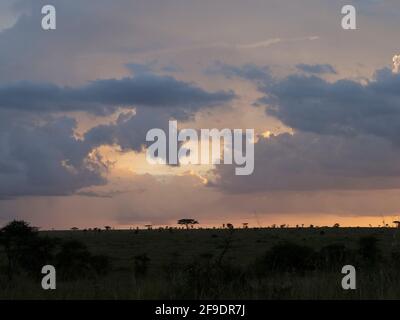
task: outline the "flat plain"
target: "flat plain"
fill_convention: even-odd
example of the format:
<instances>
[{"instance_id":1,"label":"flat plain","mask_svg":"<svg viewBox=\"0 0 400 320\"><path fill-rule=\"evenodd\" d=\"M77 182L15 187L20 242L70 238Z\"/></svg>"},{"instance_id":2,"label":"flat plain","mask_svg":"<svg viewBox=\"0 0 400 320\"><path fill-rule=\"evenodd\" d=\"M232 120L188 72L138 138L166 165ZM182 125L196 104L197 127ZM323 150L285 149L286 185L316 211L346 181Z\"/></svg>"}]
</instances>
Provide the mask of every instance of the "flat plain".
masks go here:
<instances>
[{"instance_id":1,"label":"flat plain","mask_svg":"<svg viewBox=\"0 0 400 320\"><path fill-rule=\"evenodd\" d=\"M87 274L71 281L57 275L57 289L44 291L41 287L40 280L21 274L10 282L4 275L0 275L0 299L199 299L359 299L363 298L390 299L400 298L400 278L398 272L400 245L400 230L395 228L273 228L223 229L163 229L157 230L43 231L40 236L60 239L64 241L80 241L92 254L107 256L111 263L105 275ZM341 267L347 263L355 266L357 273L357 290L344 290L341 284L342 278ZM2 254L0 262L5 265L5 258Z\"/></svg>"}]
</instances>

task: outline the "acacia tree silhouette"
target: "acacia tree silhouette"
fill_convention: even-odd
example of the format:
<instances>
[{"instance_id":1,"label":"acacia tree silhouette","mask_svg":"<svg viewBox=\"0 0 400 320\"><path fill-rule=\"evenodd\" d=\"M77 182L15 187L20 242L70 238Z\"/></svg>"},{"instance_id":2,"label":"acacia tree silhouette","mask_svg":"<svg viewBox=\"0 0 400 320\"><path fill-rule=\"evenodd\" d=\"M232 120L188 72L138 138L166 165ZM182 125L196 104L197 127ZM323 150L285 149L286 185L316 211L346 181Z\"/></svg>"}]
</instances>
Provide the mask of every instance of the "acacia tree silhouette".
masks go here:
<instances>
[{"instance_id":1,"label":"acacia tree silhouette","mask_svg":"<svg viewBox=\"0 0 400 320\"><path fill-rule=\"evenodd\" d=\"M198 224L200 223L197 220L189 218L184 218L186 219L182 219L178 220L177 224L180 225L185 225L187 229L189 229L189 225L193 227L193 225Z\"/></svg>"},{"instance_id":2,"label":"acacia tree silhouette","mask_svg":"<svg viewBox=\"0 0 400 320\"><path fill-rule=\"evenodd\" d=\"M234 228L233 224L229 223L227 223L226 226L228 229L234 229Z\"/></svg>"}]
</instances>

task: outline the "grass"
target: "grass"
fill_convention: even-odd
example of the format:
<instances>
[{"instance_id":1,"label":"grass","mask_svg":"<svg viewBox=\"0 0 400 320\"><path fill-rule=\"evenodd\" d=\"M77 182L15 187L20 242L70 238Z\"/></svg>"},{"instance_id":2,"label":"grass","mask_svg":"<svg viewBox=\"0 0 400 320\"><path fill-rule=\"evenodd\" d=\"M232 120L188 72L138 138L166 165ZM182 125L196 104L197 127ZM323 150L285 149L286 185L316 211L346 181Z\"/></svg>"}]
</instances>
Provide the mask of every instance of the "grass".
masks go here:
<instances>
[{"instance_id":1,"label":"grass","mask_svg":"<svg viewBox=\"0 0 400 320\"><path fill-rule=\"evenodd\" d=\"M400 277L397 266L392 260L392 251L400 251L400 230L392 228L291 228L280 229L264 228L262 229L236 229L232 232L218 229L171 230L141 230L137 233L126 230L115 230L98 232L90 231L57 231L41 232L41 234L68 240L78 240L86 245L91 253L108 255L112 262L112 269L109 275L76 281L65 281L58 276L56 291L45 291L41 289L40 280L34 280L22 275L10 282L1 274L0 279L0 299L7 299L373 299L400 299ZM372 236L378 240L377 245L380 252L379 260L371 266L355 254L353 266L357 269L357 290L344 291L341 287L341 266L324 269L307 270L303 272L295 272L266 269L261 275L254 275L253 266L270 249L280 243L288 242L312 248L316 252L330 244L343 244L349 252L357 252L360 238ZM149 259L141 272L135 271L135 261L141 263L144 258L137 258L144 255Z\"/></svg>"}]
</instances>

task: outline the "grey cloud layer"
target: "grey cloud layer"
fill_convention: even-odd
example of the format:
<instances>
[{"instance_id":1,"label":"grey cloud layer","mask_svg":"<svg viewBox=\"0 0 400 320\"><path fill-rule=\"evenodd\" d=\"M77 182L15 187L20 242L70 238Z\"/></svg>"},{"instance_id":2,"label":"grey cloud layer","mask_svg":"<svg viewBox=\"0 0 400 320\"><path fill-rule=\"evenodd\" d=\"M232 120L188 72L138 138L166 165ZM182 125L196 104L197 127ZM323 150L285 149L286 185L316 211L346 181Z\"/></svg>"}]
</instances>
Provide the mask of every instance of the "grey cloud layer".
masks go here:
<instances>
[{"instance_id":1,"label":"grey cloud layer","mask_svg":"<svg viewBox=\"0 0 400 320\"><path fill-rule=\"evenodd\" d=\"M161 110L156 111L144 109L138 109L136 113L134 114L125 113L120 115L115 124L101 125L94 127L85 134L84 138L85 142L93 147L97 147L103 145L111 145L115 144L121 147L122 150L126 151L133 150L138 152L149 143L146 142L146 135L149 130L153 128L158 128L168 132L168 122L173 115L169 111ZM182 114L178 114L178 118L182 118Z\"/></svg>"},{"instance_id":2,"label":"grey cloud layer","mask_svg":"<svg viewBox=\"0 0 400 320\"><path fill-rule=\"evenodd\" d=\"M377 72L372 80L365 85L355 81L344 79L332 83L315 76L292 75L265 88L267 96L259 101L269 104L266 113L277 118L287 125L297 130L325 134L343 134L347 135L360 134L372 134L389 140L396 144L400 142L400 75L394 74L388 69L382 69Z\"/></svg>"},{"instance_id":3,"label":"grey cloud layer","mask_svg":"<svg viewBox=\"0 0 400 320\"><path fill-rule=\"evenodd\" d=\"M336 71L331 65L327 64L316 64L312 65L306 64L299 64L295 66L298 68L298 69L307 73L314 74L322 74L329 73L334 74L337 72Z\"/></svg>"},{"instance_id":4,"label":"grey cloud layer","mask_svg":"<svg viewBox=\"0 0 400 320\"><path fill-rule=\"evenodd\" d=\"M0 131L0 199L19 196L40 195L68 195L81 188L94 185L98 185L106 183L102 173L104 168L100 158L86 159L91 149L89 145L82 141L78 140L74 137L75 120L68 118L59 118L47 121L45 125L37 125L29 121L2 121Z\"/></svg>"},{"instance_id":5,"label":"grey cloud layer","mask_svg":"<svg viewBox=\"0 0 400 320\"><path fill-rule=\"evenodd\" d=\"M71 195L83 188L107 184L107 174L110 164L102 159L100 155L93 151L98 147L104 145L119 145L123 151L141 151L146 145L146 134L148 130L155 127L167 130L168 122L172 115L171 110L161 110L157 112L143 108L134 113L122 113L114 124L96 126L88 131L82 139L77 139L74 134L76 127L76 120L66 117L43 116L39 118L28 115L21 117L21 113L0 110L0 200L22 196L48 196Z\"/></svg>"},{"instance_id":6,"label":"grey cloud layer","mask_svg":"<svg viewBox=\"0 0 400 320\"><path fill-rule=\"evenodd\" d=\"M99 158L87 158L91 152L98 146L118 144L123 150L141 151L144 146L147 131L152 128L167 128L169 119L187 120L202 108L209 107L228 102L234 98L233 92L208 92L190 83L183 82L167 76L160 76L149 73L141 73L133 77L121 79L97 80L80 87L62 87L52 84L42 84L23 82L0 86L0 198L8 198L31 195L69 195L82 188L106 183L105 174L108 165ZM136 113L130 112L121 114L115 124L95 126L85 134L83 140L78 140L74 135L76 121L70 118L56 116L58 112L81 111L98 115L110 115L120 107L136 107Z\"/></svg>"},{"instance_id":7,"label":"grey cloud layer","mask_svg":"<svg viewBox=\"0 0 400 320\"><path fill-rule=\"evenodd\" d=\"M391 189L400 187L400 74L394 74L388 69L382 69L377 71L373 78L365 83L347 79L331 82L314 75L294 74L280 80L267 75L263 81L258 77L249 77L265 95L258 104L265 104L267 114L275 117L294 130L294 135L283 134L266 139L262 138L255 145L255 173L247 177L236 177L231 166L220 166L216 167L217 180L213 185L229 192L240 193L271 191L338 190Z\"/></svg>"},{"instance_id":8,"label":"grey cloud layer","mask_svg":"<svg viewBox=\"0 0 400 320\"><path fill-rule=\"evenodd\" d=\"M246 80L255 81L260 81L264 82L272 80L271 73L269 67L265 66L262 67L249 63L242 66L235 66L224 63L220 61L215 61L210 67L206 69L205 73L210 75L221 74L228 78L238 77Z\"/></svg>"},{"instance_id":9,"label":"grey cloud layer","mask_svg":"<svg viewBox=\"0 0 400 320\"><path fill-rule=\"evenodd\" d=\"M193 112L204 106L209 106L230 101L235 95L231 92L207 92L192 84L177 80L172 77L152 74L140 74L131 78L99 80L94 81L84 86L72 88L68 87L62 87L52 84L42 84L23 82L0 86L0 108L34 112L83 111L95 114L112 114L119 106L171 107L178 110L189 110Z\"/></svg>"},{"instance_id":10,"label":"grey cloud layer","mask_svg":"<svg viewBox=\"0 0 400 320\"><path fill-rule=\"evenodd\" d=\"M209 185L218 187L228 192L239 193L286 191L347 190L380 189L400 188L400 150L384 139L373 136L358 136L350 138L328 135L320 135L312 133L296 133L295 135L283 134L260 139L255 145L255 170L253 175L247 176L235 176L233 166L219 165L215 171L218 176L217 181Z\"/></svg>"},{"instance_id":11,"label":"grey cloud layer","mask_svg":"<svg viewBox=\"0 0 400 320\"><path fill-rule=\"evenodd\" d=\"M152 127L163 128L169 118L187 119L202 107L225 103L234 98L233 92L207 92L192 84L148 73L149 67L129 78L98 80L80 87L64 87L59 84L85 80L100 68L113 73L112 67L99 66L97 58L115 67L121 55L180 46L189 47L193 44L230 39L233 29L236 36L233 43L253 43L265 46L258 41L264 38L269 25L260 22L271 21L271 27L285 23L285 32L305 33L305 29L299 31L296 25L314 15L304 4L282 4L275 0L275 11L268 10L268 2L254 1L250 4L237 1L207 1L195 5L178 1L154 1L108 0L76 1L52 0L57 9L58 27L55 33L45 33L40 27L40 8L48 2L42 0L19 1L21 12L25 12L13 27L0 33L0 116L4 119L0 137L2 142L0 170L0 196L36 194L69 194L81 187L103 183L100 167L86 162L87 154L95 147L104 144L118 144L125 150L141 150L145 134ZM267 141L261 140L257 145L256 175L238 182L237 177L229 177L229 167L218 167L225 181L218 181L224 189L243 191L283 189L350 188L366 188L374 185L373 179L380 176L398 175L397 167L391 163L397 161L397 151L385 140L397 142L399 134L398 101L398 78L385 71L380 72L368 85L362 85L349 79L331 83L317 77L296 75L280 81L272 78L267 67L260 68L252 64L239 67L227 65L221 62L215 67L227 77L238 77L254 81L266 95L262 102L270 104L267 112L298 131L294 136L282 136ZM67 119L47 119L49 112L82 111L94 114L111 114L120 106L137 106L137 115L122 115L115 124L98 126L86 133L83 141L75 139L72 132L75 124ZM299 65L306 73L319 74L334 71L327 65ZM25 118L25 123L13 123L7 112L23 111L17 115ZM298 15L292 15L293 24L278 19L294 7ZM40 126L30 116L39 111L45 124ZM234 29L238 21L251 21L238 30ZM390 187L391 183L386 178L376 186ZM368 145L369 149L362 150L355 148L362 143ZM331 163L323 157L325 153L337 161ZM383 163L388 171L376 172L382 168L376 163ZM361 159L367 162L360 168L356 165ZM39 84L37 79L43 79L51 84ZM272 184L267 174L277 177ZM325 29L325 22L315 27ZM138 72L138 66L131 65L131 69ZM182 20L182 5L186 14ZM347 144L344 139L353 137ZM228 5L232 10L223 10ZM205 17L209 23L204 26Z\"/></svg>"}]
</instances>

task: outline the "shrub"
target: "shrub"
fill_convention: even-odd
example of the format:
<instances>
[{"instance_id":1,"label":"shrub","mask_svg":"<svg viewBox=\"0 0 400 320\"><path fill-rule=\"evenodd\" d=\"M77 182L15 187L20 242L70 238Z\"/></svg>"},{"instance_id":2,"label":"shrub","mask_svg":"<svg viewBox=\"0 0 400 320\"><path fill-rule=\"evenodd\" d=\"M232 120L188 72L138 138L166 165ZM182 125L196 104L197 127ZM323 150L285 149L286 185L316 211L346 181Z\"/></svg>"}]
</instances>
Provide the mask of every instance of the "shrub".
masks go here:
<instances>
[{"instance_id":1,"label":"shrub","mask_svg":"<svg viewBox=\"0 0 400 320\"><path fill-rule=\"evenodd\" d=\"M91 259L90 263L92 268L95 272L98 275L103 276L109 273L111 269L111 262L109 257L104 255L92 255L90 261Z\"/></svg>"},{"instance_id":2,"label":"shrub","mask_svg":"<svg viewBox=\"0 0 400 320\"><path fill-rule=\"evenodd\" d=\"M232 290L244 290L246 284L244 271L240 267L227 262L219 263L213 260L211 261L205 261L195 262L186 266L181 274L182 279L181 286L178 291L182 293L183 297L189 297L193 299L205 298L210 299L215 299L220 298L223 294Z\"/></svg>"},{"instance_id":3,"label":"shrub","mask_svg":"<svg viewBox=\"0 0 400 320\"><path fill-rule=\"evenodd\" d=\"M12 279L13 275L22 271L26 272L37 277L40 275L40 271L42 266L51 262L53 258L53 251L56 245L56 240L54 239L40 237L37 229L30 226L27 222L14 220L0 230L0 243L4 248L5 253L7 260L7 274L9 279Z\"/></svg>"},{"instance_id":4,"label":"shrub","mask_svg":"<svg viewBox=\"0 0 400 320\"><path fill-rule=\"evenodd\" d=\"M319 253L320 262L320 266L323 268L337 268L337 266L342 266L346 264L346 260L350 257L350 253L343 244L332 244L326 246L322 248L321 249Z\"/></svg>"},{"instance_id":5,"label":"shrub","mask_svg":"<svg viewBox=\"0 0 400 320\"><path fill-rule=\"evenodd\" d=\"M140 254L135 256L134 259L134 269L135 277L144 277L147 275L150 261L151 260L147 255L145 252L144 254Z\"/></svg>"},{"instance_id":6,"label":"shrub","mask_svg":"<svg viewBox=\"0 0 400 320\"><path fill-rule=\"evenodd\" d=\"M37 238L30 240L32 241L28 244L29 250L20 259L20 264L23 269L30 275L36 278L42 278L41 270L44 265L50 264L54 264L54 251L59 241L58 239L54 239L47 237L35 237Z\"/></svg>"},{"instance_id":7,"label":"shrub","mask_svg":"<svg viewBox=\"0 0 400 320\"><path fill-rule=\"evenodd\" d=\"M73 240L62 243L60 252L56 256L56 266L62 278L66 280L76 280L80 278L92 278L97 276L106 274L110 268L110 261L108 257L101 255L92 255L84 244L76 240Z\"/></svg>"},{"instance_id":8,"label":"shrub","mask_svg":"<svg viewBox=\"0 0 400 320\"><path fill-rule=\"evenodd\" d=\"M377 262L379 257L381 256L381 253L377 245L378 241L377 237L371 236L366 236L359 239L359 247L358 251L360 255L364 260L366 262L370 264L373 264Z\"/></svg>"},{"instance_id":9,"label":"shrub","mask_svg":"<svg viewBox=\"0 0 400 320\"><path fill-rule=\"evenodd\" d=\"M273 246L269 251L267 251L263 258L259 259L256 263L256 272L259 274L267 271L284 272L302 272L312 270L315 268L316 262L316 256L314 250L306 246L299 245L289 242L284 243Z\"/></svg>"}]
</instances>

